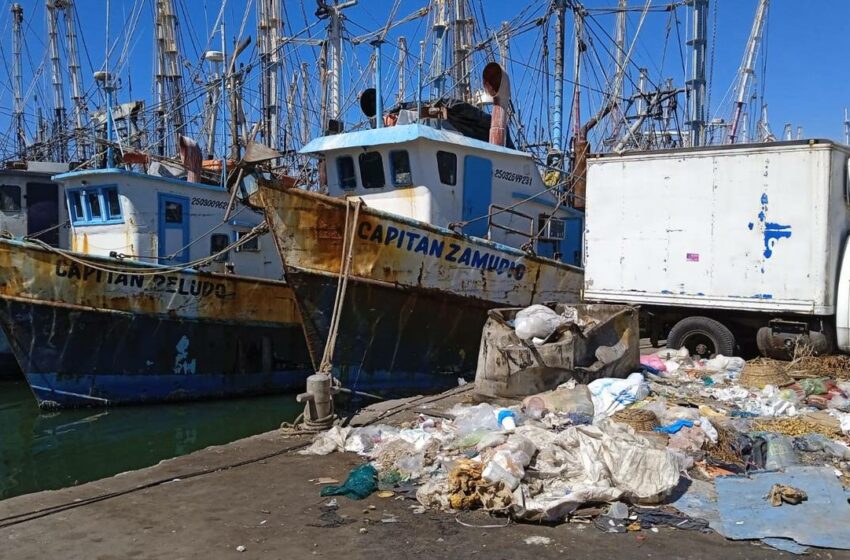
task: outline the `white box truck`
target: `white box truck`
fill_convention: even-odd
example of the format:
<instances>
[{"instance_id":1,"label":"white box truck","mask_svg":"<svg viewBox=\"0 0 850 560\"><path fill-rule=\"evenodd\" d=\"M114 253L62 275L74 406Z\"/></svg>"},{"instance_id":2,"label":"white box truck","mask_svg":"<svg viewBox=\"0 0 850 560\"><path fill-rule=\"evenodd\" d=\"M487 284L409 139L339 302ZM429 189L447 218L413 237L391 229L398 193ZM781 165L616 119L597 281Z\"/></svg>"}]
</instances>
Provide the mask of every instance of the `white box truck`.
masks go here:
<instances>
[{"instance_id":1,"label":"white box truck","mask_svg":"<svg viewBox=\"0 0 850 560\"><path fill-rule=\"evenodd\" d=\"M627 303L641 306L642 327L656 345L665 338L669 347L686 347L693 353L702 355L752 353L757 348L763 355L788 359L799 342L809 345L818 353L850 350L850 262L847 239L850 222L850 190L848 186L848 147L821 140L810 140L592 156L588 163L585 241L585 298L590 301Z\"/></svg>"}]
</instances>

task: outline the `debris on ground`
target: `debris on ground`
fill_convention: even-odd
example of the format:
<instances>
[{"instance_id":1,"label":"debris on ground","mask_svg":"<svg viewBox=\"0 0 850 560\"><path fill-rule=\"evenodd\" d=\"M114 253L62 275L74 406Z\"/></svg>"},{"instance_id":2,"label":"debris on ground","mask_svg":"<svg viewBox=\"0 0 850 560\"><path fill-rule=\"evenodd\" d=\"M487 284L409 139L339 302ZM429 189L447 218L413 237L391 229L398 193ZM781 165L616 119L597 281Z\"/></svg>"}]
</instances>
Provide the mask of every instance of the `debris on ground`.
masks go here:
<instances>
[{"instance_id":1,"label":"debris on ground","mask_svg":"<svg viewBox=\"0 0 850 560\"><path fill-rule=\"evenodd\" d=\"M326 486L321 491L321 496L331 496L342 495L357 500L364 499L373 493L377 488L377 471L373 465L368 463L358 466L350 472L348 477L343 485L337 486Z\"/></svg>"},{"instance_id":2,"label":"debris on ground","mask_svg":"<svg viewBox=\"0 0 850 560\"><path fill-rule=\"evenodd\" d=\"M797 553L808 545L850 549L850 537L839 536L850 521L850 509L843 486L850 482L850 374L841 368L846 361L809 357L789 363L718 356L708 359L690 356L686 349L665 349L640 358L640 365L624 378L600 377L584 383L539 371L541 379L499 385L500 390L539 389L536 393L484 402L458 404L448 410L422 411L417 421L400 426L376 425L354 428L334 428L320 435L305 453L354 452L368 459L380 489L418 500L417 513L429 508L446 511L482 510L515 520L552 523L571 522L591 523L604 532L639 532L667 527L683 530L716 531L731 539L762 539L772 547ZM576 323L563 308L557 314L539 308L516 318L538 349ZM812 375L805 375L806 365L812 365Z\"/></svg>"}]
</instances>

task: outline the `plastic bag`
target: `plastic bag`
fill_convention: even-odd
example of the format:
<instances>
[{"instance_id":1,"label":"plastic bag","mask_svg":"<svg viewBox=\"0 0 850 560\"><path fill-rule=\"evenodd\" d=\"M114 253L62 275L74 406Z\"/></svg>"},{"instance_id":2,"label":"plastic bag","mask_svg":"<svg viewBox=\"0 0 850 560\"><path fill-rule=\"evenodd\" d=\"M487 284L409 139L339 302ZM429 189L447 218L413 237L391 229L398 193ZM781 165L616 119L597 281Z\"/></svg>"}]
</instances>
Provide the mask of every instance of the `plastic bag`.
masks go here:
<instances>
[{"instance_id":1,"label":"plastic bag","mask_svg":"<svg viewBox=\"0 0 850 560\"><path fill-rule=\"evenodd\" d=\"M590 391L586 385L576 385L571 388L563 384L554 390L527 397L523 402L523 406L531 416L540 418L546 411L564 414L582 414L590 416L594 415L594 407Z\"/></svg>"},{"instance_id":2,"label":"plastic bag","mask_svg":"<svg viewBox=\"0 0 850 560\"><path fill-rule=\"evenodd\" d=\"M339 486L327 486L322 489L320 495L324 497L329 496L341 495L357 500L365 499L367 497L377 489L377 470L371 464L367 463L352 470L349 475L344 484Z\"/></svg>"},{"instance_id":3,"label":"plastic bag","mask_svg":"<svg viewBox=\"0 0 850 560\"><path fill-rule=\"evenodd\" d=\"M827 393L833 384L824 379L812 378L814 379L803 379L798 382L798 384L803 390L806 396L813 395L821 395Z\"/></svg>"},{"instance_id":4,"label":"plastic bag","mask_svg":"<svg viewBox=\"0 0 850 560\"><path fill-rule=\"evenodd\" d=\"M652 369L660 373L662 372L666 372L667 369L664 361L657 355L650 354L648 355L640 355L640 361L641 365Z\"/></svg>"},{"instance_id":5,"label":"plastic bag","mask_svg":"<svg viewBox=\"0 0 850 560\"><path fill-rule=\"evenodd\" d=\"M526 308L518 312L514 320L515 330L518 337L524 340L535 338L547 339L556 329L568 323L569 321L548 307L537 304Z\"/></svg>"},{"instance_id":6,"label":"plastic bag","mask_svg":"<svg viewBox=\"0 0 850 560\"><path fill-rule=\"evenodd\" d=\"M492 406L486 403L473 406L456 405L450 412L455 415L454 425L461 436L465 435L478 431L495 431L502 430L497 420L496 409Z\"/></svg>"},{"instance_id":7,"label":"plastic bag","mask_svg":"<svg viewBox=\"0 0 850 560\"><path fill-rule=\"evenodd\" d=\"M525 474L525 468L530 462L537 448L533 442L527 438L520 435L514 434L509 437L506 443L496 448L494 453L485 466L481 477L488 482L502 482L512 491L516 489Z\"/></svg>"},{"instance_id":8,"label":"plastic bag","mask_svg":"<svg viewBox=\"0 0 850 560\"><path fill-rule=\"evenodd\" d=\"M649 393L649 389L641 373L632 373L626 379L608 378L599 378L588 385L594 406L594 416L596 420L607 417L628 406L647 397Z\"/></svg>"},{"instance_id":9,"label":"plastic bag","mask_svg":"<svg viewBox=\"0 0 850 560\"><path fill-rule=\"evenodd\" d=\"M765 469L770 470L779 470L799 463L796 451L793 446L791 438L780 434L768 433L763 433L761 437L767 441L767 450L765 464Z\"/></svg>"}]
</instances>

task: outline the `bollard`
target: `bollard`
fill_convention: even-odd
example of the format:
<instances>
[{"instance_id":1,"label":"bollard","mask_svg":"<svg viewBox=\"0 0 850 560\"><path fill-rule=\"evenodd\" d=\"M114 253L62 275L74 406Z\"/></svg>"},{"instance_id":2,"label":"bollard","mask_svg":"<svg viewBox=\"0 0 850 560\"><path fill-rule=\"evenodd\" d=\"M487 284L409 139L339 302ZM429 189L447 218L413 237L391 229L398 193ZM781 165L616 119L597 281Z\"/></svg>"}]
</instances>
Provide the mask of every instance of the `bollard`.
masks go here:
<instances>
[{"instance_id":1,"label":"bollard","mask_svg":"<svg viewBox=\"0 0 850 560\"><path fill-rule=\"evenodd\" d=\"M332 394L332 379L330 375L317 373L308 377L306 384L306 392L296 396L296 401L305 403L304 418L304 429L312 431L319 431L327 429L333 425L335 418Z\"/></svg>"}]
</instances>

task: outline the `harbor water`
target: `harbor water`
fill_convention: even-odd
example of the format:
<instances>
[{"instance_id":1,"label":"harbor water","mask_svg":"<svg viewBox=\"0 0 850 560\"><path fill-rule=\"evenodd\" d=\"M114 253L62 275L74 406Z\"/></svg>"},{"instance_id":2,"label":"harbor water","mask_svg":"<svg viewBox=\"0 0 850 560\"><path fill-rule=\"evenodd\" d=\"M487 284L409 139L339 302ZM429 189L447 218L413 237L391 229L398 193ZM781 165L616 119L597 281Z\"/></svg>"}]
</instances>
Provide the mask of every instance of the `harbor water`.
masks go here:
<instances>
[{"instance_id":1,"label":"harbor water","mask_svg":"<svg viewBox=\"0 0 850 560\"><path fill-rule=\"evenodd\" d=\"M213 445L222 444L277 428L284 421L292 421L303 409L292 395L214 401L103 409L71 409L53 412L39 410L28 386L24 381L0 381L0 499L38 491L62 488L153 465L162 460L186 454Z\"/></svg>"}]
</instances>

